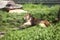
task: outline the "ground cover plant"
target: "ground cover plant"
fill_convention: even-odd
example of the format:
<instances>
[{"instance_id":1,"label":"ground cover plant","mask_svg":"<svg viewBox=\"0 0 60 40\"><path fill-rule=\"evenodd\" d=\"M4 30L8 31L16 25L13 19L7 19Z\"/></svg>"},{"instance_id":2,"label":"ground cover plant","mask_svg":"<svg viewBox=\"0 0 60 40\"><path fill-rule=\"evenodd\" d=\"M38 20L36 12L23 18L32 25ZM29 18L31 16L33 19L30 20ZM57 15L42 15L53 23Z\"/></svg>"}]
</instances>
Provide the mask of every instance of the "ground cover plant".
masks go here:
<instances>
[{"instance_id":1,"label":"ground cover plant","mask_svg":"<svg viewBox=\"0 0 60 40\"><path fill-rule=\"evenodd\" d=\"M42 28L42 27L38 25L30 27L31 28L26 28L21 30L17 30L13 31L14 26L15 27L19 27L23 22L23 17L25 14L26 13L18 14L16 13L10 14L6 12L2 11L0 11L0 31L2 31L6 32L3 38L0 38L0 40L60 40L60 23L59 22L55 24L51 24L51 26L44 28ZM35 17L41 19L46 19L50 21L50 22L54 21L57 16L58 12L58 11L60 7L59 5L47 6L48 5L36 4L38 5L34 4L24 4L23 7L23 9L28 11L30 13Z\"/></svg>"}]
</instances>

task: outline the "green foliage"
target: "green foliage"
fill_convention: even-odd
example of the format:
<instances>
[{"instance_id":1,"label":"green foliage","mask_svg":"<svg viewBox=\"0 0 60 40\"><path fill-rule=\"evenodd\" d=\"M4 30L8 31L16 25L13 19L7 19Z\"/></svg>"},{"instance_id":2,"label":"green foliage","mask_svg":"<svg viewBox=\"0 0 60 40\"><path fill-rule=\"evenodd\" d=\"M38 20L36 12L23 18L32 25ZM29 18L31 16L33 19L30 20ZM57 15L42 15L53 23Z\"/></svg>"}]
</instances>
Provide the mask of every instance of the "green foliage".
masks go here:
<instances>
[{"instance_id":1,"label":"green foliage","mask_svg":"<svg viewBox=\"0 0 60 40\"><path fill-rule=\"evenodd\" d=\"M60 40L60 23L55 24L57 25L52 24L51 26L44 28L40 27L39 25L33 26L32 27L20 30L17 30L13 31L13 27L19 27L23 22L24 21L23 18L25 14L24 13L20 14L15 13L17 14L13 13L11 14L6 12L0 11L0 31L5 31L6 33L4 37L2 38L0 38L0 40ZM59 5L55 5L50 7L50 6L38 4L37 5L33 4L24 4L23 7L23 9L28 11L28 13L30 13L35 17L41 19L46 19L50 21L56 20L54 19L57 17L58 11L60 7Z\"/></svg>"},{"instance_id":2,"label":"green foliage","mask_svg":"<svg viewBox=\"0 0 60 40\"><path fill-rule=\"evenodd\" d=\"M26 7L24 4L24 10L25 8L28 12L29 10L29 13L31 13L36 17L42 19L40 18L44 19L51 20L49 21L55 20L56 16L57 18L58 11L60 7L59 5L55 5L50 7L45 5L38 4L36 5L32 5L34 4L28 5L26 3ZM27 9L27 7L28 7L28 8Z\"/></svg>"}]
</instances>

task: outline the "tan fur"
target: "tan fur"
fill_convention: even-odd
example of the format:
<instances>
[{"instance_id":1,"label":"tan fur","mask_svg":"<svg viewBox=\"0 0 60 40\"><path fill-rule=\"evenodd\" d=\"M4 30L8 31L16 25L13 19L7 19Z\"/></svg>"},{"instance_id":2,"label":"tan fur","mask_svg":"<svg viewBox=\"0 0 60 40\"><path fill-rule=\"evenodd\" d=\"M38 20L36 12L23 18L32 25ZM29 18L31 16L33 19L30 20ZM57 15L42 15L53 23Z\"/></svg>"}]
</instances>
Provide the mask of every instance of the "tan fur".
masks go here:
<instances>
[{"instance_id":1,"label":"tan fur","mask_svg":"<svg viewBox=\"0 0 60 40\"><path fill-rule=\"evenodd\" d=\"M46 27L50 25L50 22L46 20L42 20L35 18L30 14L26 14L24 17L25 22L26 21L22 26L27 26L25 25L31 26L39 24L41 27Z\"/></svg>"},{"instance_id":2,"label":"tan fur","mask_svg":"<svg viewBox=\"0 0 60 40\"><path fill-rule=\"evenodd\" d=\"M40 26L45 27L49 26L50 24L50 22L46 20L41 20L39 24Z\"/></svg>"}]
</instances>

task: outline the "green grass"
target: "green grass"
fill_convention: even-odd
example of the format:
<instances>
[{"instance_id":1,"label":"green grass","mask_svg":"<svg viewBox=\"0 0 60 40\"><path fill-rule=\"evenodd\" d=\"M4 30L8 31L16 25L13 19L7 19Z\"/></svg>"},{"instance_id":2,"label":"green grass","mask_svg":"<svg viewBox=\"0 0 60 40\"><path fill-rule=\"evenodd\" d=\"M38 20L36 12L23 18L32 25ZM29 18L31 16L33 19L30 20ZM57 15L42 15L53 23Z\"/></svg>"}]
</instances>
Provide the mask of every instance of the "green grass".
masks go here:
<instances>
[{"instance_id":1,"label":"green grass","mask_svg":"<svg viewBox=\"0 0 60 40\"><path fill-rule=\"evenodd\" d=\"M25 14L24 13L20 14L15 13L17 14L10 14L6 12L0 11L0 31L5 31L6 33L3 38L0 38L0 40L60 40L60 23L52 24L51 26L44 28L42 28L42 27L38 25L27 28L20 30L15 30L14 32L13 27L19 27L23 22L24 21L23 18ZM54 19L57 17L58 11L60 7L59 5L54 5L50 7L46 5L37 4L39 5L31 4L24 4L23 7L23 9L28 11L30 13L35 17L40 19L43 18L41 19L46 19L50 21L56 20Z\"/></svg>"}]
</instances>

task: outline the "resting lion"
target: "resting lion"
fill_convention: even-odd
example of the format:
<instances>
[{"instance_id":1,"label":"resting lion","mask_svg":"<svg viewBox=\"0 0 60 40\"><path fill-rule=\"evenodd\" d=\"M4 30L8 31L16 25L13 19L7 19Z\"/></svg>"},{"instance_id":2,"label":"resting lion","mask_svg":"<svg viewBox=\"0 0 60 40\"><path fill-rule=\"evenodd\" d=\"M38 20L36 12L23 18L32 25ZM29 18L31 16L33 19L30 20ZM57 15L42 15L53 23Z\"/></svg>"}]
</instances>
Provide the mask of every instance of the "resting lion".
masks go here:
<instances>
[{"instance_id":1,"label":"resting lion","mask_svg":"<svg viewBox=\"0 0 60 40\"><path fill-rule=\"evenodd\" d=\"M24 17L25 23L19 27L24 28L31 26L37 25L37 24L41 26L42 27L48 27L50 24L51 23L47 20L43 20L35 18L30 14L28 12Z\"/></svg>"}]
</instances>

